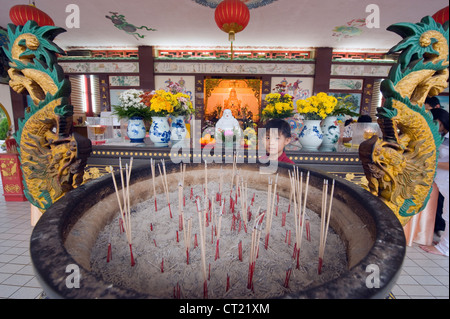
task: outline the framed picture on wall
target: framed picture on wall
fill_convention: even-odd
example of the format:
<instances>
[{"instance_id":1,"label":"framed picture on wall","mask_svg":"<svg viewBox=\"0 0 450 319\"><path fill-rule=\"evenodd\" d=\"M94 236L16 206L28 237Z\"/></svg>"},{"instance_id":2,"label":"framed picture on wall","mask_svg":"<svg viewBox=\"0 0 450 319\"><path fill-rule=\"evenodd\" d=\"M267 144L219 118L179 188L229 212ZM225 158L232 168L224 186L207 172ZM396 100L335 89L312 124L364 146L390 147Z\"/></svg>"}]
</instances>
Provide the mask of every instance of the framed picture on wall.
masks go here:
<instances>
[{"instance_id":1,"label":"framed picture on wall","mask_svg":"<svg viewBox=\"0 0 450 319\"><path fill-rule=\"evenodd\" d=\"M110 100L111 110L114 105L120 105L119 97L121 93L122 93L128 90L129 89L110 89Z\"/></svg>"},{"instance_id":2,"label":"framed picture on wall","mask_svg":"<svg viewBox=\"0 0 450 319\"><path fill-rule=\"evenodd\" d=\"M330 79L330 84L329 89L332 90L362 90L363 86L363 80L361 79L339 79L334 78Z\"/></svg>"},{"instance_id":3,"label":"framed picture on wall","mask_svg":"<svg viewBox=\"0 0 450 319\"><path fill-rule=\"evenodd\" d=\"M346 102L351 102L353 106L355 106L356 107L354 112L359 113L360 113L360 111L362 95L361 93L351 93L333 92L329 92L328 94L333 96L337 98L340 98L345 99Z\"/></svg>"},{"instance_id":4,"label":"framed picture on wall","mask_svg":"<svg viewBox=\"0 0 450 319\"><path fill-rule=\"evenodd\" d=\"M271 93L275 92L274 90L278 84L284 85L287 93L293 96L294 106L297 99L305 99L311 96L313 89L314 78L310 77L271 77Z\"/></svg>"}]
</instances>

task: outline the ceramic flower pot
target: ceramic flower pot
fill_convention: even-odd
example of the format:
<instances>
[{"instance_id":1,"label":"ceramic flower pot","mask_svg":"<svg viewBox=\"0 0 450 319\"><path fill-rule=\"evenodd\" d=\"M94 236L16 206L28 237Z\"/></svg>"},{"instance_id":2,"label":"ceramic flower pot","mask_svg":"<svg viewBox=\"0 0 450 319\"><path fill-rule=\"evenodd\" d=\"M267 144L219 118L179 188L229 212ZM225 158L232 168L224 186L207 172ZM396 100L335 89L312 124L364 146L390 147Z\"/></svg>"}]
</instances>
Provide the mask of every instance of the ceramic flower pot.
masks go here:
<instances>
[{"instance_id":1,"label":"ceramic flower pot","mask_svg":"<svg viewBox=\"0 0 450 319\"><path fill-rule=\"evenodd\" d=\"M187 134L187 131L185 123L185 116L172 116L171 131L171 141L176 142L177 142L181 141L185 139Z\"/></svg>"},{"instance_id":2,"label":"ceramic flower pot","mask_svg":"<svg viewBox=\"0 0 450 319\"><path fill-rule=\"evenodd\" d=\"M131 143L144 143L144 139L146 134L146 131L143 119L142 117L131 117L128 121L127 134L129 138Z\"/></svg>"},{"instance_id":3,"label":"ceramic flower pot","mask_svg":"<svg viewBox=\"0 0 450 319\"><path fill-rule=\"evenodd\" d=\"M170 142L171 133L170 128L167 117L152 117L152 124L150 128L149 135L151 141L158 147L163 147L168 146L169 140Z\"/></svg>"},{"instance_id":4,"label":"ceramic flower pot","mask_svg":"<svg viewBox=\"0 0 450 319\"><path fill-rule=\"evenodd\" d=\"M322 120L305 120L304 125L301 132L299 137L299 141L302 145L302 149L307 150L317 150L322 143L323 139L323 133L320 124Z\"/></svg>"},{"instance_id":5,"label":"ceramic flower pot","mask_svg":"<svg viewBox=\"0 0 450 319\"><path fill-rule=\"evenodd\" d=\"M321 126L323 134L323 139L322 146L332 146L336 145L339 139L340 134L340 130L339 125L337 120L337 116L327 116L322 122Z\"/></svg>"}]
</instances>

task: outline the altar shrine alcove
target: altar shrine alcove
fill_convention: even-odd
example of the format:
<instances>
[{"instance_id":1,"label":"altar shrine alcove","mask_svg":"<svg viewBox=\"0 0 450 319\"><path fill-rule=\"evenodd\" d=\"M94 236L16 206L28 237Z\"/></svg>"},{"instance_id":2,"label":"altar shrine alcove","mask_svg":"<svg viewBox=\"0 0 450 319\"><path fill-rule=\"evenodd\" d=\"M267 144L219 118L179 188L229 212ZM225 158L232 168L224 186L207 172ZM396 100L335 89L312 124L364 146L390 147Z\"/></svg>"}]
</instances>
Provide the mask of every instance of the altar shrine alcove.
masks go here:
<instances>
[{"instance_id":1,"label":"altar shrine alcove","mask_svg":"<svg viewBox=\"0 0 450 319\"><path fill-rule=\"evenodd\" d=\"M213 79L209 78L205 80L205 106L204 108L205 120L215 122L221 118L224 109L230 109L234 117L241 123L251 119L252 122L259 122L261 111L261 91L262 81L259 79Z\"/></svg>"}]
</instances>

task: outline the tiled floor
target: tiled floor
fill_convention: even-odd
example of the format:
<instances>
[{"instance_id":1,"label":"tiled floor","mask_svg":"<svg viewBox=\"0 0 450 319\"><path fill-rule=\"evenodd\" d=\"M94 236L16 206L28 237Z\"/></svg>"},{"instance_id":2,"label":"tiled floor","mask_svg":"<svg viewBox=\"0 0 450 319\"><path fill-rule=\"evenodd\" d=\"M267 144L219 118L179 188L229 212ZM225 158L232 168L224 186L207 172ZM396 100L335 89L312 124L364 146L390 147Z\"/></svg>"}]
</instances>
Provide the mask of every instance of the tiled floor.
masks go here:
<instances>
[{"instance_id":1,"label":"tiled floor","mask_svg":"<svg viewBox=\"0 0 450 319\"><path fill-rule=\"evenodd\" d=\"M41 298L42 290L33 273L29 253L29 240L32 230L30 223L30 204L26 202L5 202L4 196L0 194L0 299L6 298L17 299L30 299ZM449 258L425 253L416 245L407 248L407 253L401 275L392 292L397 299L449 298ZM0 181L0 191L3 195L3 190Z\"/></svg>"}]
</instances>

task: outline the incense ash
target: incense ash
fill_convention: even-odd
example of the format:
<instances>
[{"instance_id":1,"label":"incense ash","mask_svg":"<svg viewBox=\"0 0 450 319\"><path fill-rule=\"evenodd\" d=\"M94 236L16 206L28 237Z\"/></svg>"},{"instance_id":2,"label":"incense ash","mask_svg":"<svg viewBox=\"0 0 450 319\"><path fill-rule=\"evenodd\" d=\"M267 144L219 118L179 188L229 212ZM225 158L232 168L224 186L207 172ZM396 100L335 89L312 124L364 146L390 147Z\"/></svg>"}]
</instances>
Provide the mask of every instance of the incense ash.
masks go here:
<instances>
[{"instance_id":1,"label":"incense ash","mask_svg":"<svg viewBox=\"0 0 450 319\"><path fill-rule=\"evenodd\" d=\"M322 221L319 214L306 208L307 179L293 170L291 178L291 198L285 198L277 193L277 177L268 177L266 191L252 189L239 175L239 171L233 167L233 175L227 170L209 181L206 164L204 183L200 185L188 185L184 178L185 167L180 169L177 191L168 192L167 178L162 178L164 193L157 194L151 180L149 184L150 199L128 208L126 214L117 213L117 217L101 231L91 254L91 269L95 274L114 285L135 290L152 295L156 298L191 298L195 299L210 298L278 298L322 284L340 276L348 269L344 243L328 224L330 219ZM120 228L122 215L126 218L127 232L122 232ZM161 167L152 167L152 171L159 170L165 175L164 162ZM132 244L134 265L130 264L130 242ZM122 193L120 189L117 194L122 202ZM319 271L319 257L322 263ZM322 210L330 211L328 206Z\"/></svg>"}]
</instances>

